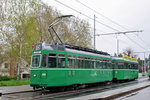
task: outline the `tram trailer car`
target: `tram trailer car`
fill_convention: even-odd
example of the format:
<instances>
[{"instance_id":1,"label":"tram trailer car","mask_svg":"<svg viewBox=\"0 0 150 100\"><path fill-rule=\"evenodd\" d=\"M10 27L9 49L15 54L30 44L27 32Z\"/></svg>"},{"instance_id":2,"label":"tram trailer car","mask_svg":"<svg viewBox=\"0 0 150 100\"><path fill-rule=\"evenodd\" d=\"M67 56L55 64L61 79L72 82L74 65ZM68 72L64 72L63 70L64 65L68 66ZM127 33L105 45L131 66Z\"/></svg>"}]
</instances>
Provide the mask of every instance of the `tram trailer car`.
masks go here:
<instances>
[{"instance_id":1,"label":"tram trailer car","mask_svg":"<svg viewBox=\"0 0 150 100\"><path fill-rule=\"evenodd\" d=\"M32 52L32 56L30 72L30 85L34 88L44 88L48 89L52 87L72 86L75 86L83 84L94 83L100 82L111 81L113 80L113 76L112 59L108 53L103 52L85 48L75 46L67 45L50 45L43 43L39 43L34 46L34 50Z\"/></svg>"},{"instance_id":2,"label":"tram trailer car","mask_svg":"<svg viewBox=\"0 0 150 100\"><path fill-rule=\"evenodd\" d=\"M113 57L112 59L113 59L114 66L113 75L114 81L119 80L133 80L138 78L138 74L139 72L138 67L138 63L136 59L134 58L133 58L125 56L126 57ZM124 58L127 57L125 58L129 58L132 60L126 59Z\"/></svg>"}]
</instances>

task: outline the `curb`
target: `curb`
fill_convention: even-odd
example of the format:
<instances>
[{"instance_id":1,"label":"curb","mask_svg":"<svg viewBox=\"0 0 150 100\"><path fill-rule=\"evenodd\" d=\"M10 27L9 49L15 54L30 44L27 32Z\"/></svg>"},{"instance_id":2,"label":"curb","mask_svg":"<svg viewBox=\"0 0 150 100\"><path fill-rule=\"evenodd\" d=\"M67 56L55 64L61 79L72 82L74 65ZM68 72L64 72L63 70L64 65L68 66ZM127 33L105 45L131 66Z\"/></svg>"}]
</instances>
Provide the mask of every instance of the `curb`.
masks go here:
<instances>
[{"instance_id":1,"label":"curb","mask_svg":"<svg viewBox=\"0 0 150 100\"><path fill-rule=\"evenodd\" d=\"M136 91L146 88L150 86L150 82L143 82L145 83L135 85L122 88L114 89L107 91L99 93L89 95L78 97L67 99L70 100L110 100L115 99L119 97L123 96Z\"/></svg>"},{"instance_id":2,"label":"curb","mask_svg":"<svg viewBox=\"0 0 150 100\"><path fill-rule=\"evenodd\" d=\"M136 91L149 87L150 85L146 85L148 86L145 86L138 88L127 91L126 91L112 95L102 98L96 98L92 100L110 100L123 96Z\"/></svg>"}]
</instances>

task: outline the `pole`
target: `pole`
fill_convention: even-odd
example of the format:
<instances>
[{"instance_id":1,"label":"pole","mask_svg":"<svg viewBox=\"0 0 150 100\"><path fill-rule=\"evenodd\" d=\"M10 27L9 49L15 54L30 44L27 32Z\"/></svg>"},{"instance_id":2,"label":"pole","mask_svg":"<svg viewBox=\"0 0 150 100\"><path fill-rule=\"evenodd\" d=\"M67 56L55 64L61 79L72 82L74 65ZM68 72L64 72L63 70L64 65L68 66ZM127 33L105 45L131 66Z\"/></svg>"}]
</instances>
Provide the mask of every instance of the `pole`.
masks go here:
<instances>
[{"instance_id":1,"label":"pole","mask_svg":"<svg viewBox=\"0 0 150 100\"><path fill-rule=\"evenodd\" d=\"M117 37L117 55L119 55L119 39Z\"/></svg>"},{"instance_id":2,"label":"pole","mask_svg":"<svg viewBox=\"0 0 150 100\"><path fill-rule=\"evenodd\" d=\"M94 16L94 51L96 47L95 40L96 42L95 38L96 40L95 35L95 14Z\"/></svg>"},{"instance_id":3,"label":"pole","mask_svg":"<svg viewBox=\"0 0 150 100\"><path fill-rule=\"evenodd\" d=\"M144 53L144 67L143 70L145 75L146 71L146 67L145 69L146 65L145 56L145 51Z\"/></svg>"},{"instance_id":4,"label":"pole","mask_svg":"<svg viewBox=\"0 0 150 100\"><path fill-rule=\"evenodd\" d=\"M21 63L21 58L22 54L21 56L22 51L21 53L22 47L22 40L20 43L20 62L19 67L17 64L17 80L19 80L20 73Z\"/></svg>"}]
</instances>

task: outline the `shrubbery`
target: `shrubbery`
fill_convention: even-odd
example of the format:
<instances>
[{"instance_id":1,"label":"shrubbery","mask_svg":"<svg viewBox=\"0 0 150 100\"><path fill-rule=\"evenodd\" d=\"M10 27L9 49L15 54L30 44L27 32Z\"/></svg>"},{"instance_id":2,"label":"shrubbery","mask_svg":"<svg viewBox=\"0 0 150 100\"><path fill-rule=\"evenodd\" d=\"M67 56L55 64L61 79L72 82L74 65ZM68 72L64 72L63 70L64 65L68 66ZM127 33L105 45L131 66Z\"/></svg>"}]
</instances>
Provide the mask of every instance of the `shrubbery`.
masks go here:
<instances>
[{"instance_id":1,"label":"shrubbery","mask_svg":"<svg viewBox=\"0 0 150 100\"><path fill-rule=\"evenodd\" d=\"M12 80L16 80L16 75L15 77L5 76L1 76L0 74L0 81L5 81Z\"/></svg>"}]
</instances>

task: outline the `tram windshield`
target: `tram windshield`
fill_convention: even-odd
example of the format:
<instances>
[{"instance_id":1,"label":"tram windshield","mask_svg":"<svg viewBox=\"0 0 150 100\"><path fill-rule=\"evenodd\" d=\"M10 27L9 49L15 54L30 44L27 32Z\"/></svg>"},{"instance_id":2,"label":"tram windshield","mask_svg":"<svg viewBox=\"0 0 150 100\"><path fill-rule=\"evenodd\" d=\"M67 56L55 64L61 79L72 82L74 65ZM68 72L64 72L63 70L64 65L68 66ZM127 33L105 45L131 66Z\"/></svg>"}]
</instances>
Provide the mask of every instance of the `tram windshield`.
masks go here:
<instances>
[{"instance_id":1,"label":"tram windshield","mask_svg":"<svg viewBox=\"0 0 150 100\"><path fill-rule=\"evenodd\" d=\"M32 58L32 67L39 67L40 63L40 55L33 55Z\"/></svg>"}]
</instances>

